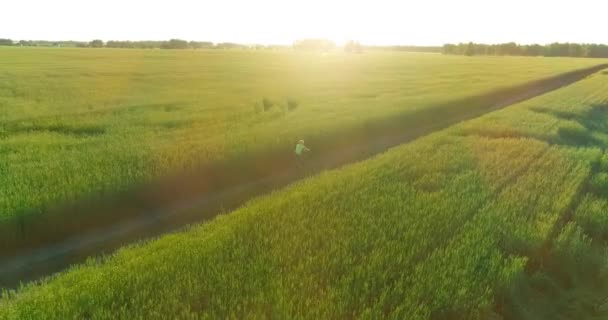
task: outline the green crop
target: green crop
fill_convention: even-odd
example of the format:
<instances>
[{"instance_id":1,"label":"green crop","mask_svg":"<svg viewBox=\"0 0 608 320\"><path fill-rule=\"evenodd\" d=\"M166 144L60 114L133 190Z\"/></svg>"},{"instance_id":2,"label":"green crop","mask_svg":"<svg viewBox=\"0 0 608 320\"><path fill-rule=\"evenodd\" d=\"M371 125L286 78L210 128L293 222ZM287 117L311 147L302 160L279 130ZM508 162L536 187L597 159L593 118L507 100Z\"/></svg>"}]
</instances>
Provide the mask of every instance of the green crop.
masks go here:
<instances>
[{"instance_id":1,"label":"green crop","mask_svg":"<svg viewBox=\"0 0 608 320\"><path fill-rule=\"evenodd\" d=\"M604 184L604 151L608 138L608 83L604 74L598 74L573 85L450 128L393 149L370 160L329 171L252 201L238 210L182 232L121 250L103 263L92 260L41 283L27 285L15 292L6 292L0 303L0 319L222 319L226 318L331 319L489 319L499 311L496 307L526 274L537 272L536 260L548 251L567 258L592 247L585 232L593 231L594 240L606 236L606 226L591 230L589 226L604 224L605 198L591 187ZM563 258L571 266L578 260ZM302 98L302 110L310 102Z\"/></svg>"},{"instance_id":2,"label":"green crop","mask_svg":"<svg viewBox=\"0 0 608 320\"><path fill-rule=\"evenodd\" d=\"M508 57L453 57L428 54L382 53L319 55L288 52L212 51L103 50L20 48L2 48L0 55L0 221L29 212L42 212L56 204L80 199L85 195L118 192L136 184L215 161L229 160L275 148L290 150L299 138L326 137L335 132L370 121L408 114L459 98L468 97L597 64L597 59L549 59Z\"/></svg>"}]
</instances>

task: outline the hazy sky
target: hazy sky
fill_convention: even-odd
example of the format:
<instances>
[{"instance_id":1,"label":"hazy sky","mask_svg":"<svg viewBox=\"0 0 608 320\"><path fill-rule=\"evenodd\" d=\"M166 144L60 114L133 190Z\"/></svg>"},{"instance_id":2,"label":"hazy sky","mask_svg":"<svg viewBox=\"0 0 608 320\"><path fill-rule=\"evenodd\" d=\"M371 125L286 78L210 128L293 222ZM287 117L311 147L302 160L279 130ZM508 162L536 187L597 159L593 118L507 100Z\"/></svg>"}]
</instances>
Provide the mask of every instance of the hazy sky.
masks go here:
<instances>
[{"instance_id":1,"label":"hazy sky","mask_svg":"<svg viewBox=\"0 0 608 320\"><path fill-rule=\"evenodd\" d=\"M289 44L296 39L308 37L325 37L340 43L350 38L366 44L407 44L434 45L446 43L471 41L489 43L514 41L522 43L579 42L608 43L607 4L601 4L606 0L546 1L524 0L364 0L335 0L202 0L196 1L174 0L1 0L0 38L64 40L90 40L96 38L107 40L159 40L173 38L219 42L266 43Z\"/></svg>"}]
</instances>

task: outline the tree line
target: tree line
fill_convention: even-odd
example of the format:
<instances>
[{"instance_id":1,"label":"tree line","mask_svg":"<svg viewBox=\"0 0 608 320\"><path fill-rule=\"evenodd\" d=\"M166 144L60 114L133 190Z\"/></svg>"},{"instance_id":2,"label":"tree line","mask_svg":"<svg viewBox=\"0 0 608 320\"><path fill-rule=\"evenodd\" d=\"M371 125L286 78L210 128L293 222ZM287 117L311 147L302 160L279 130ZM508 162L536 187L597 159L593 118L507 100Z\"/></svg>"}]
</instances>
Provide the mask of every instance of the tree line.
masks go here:
<instances>
[{"instance_id":1,"label":"tree line","mask_svg":"<svg viewBox=\"0 0 608 320\"><path fill-rule=\"evenodd\" d=\"M578 57L601 58L608 57L608 45L600 44L557 43L545 45L534 44L528 45L520 45L514 42L499 44L482 44L470 42L469 43L449 44L444 44L442 52L445 54L474 56L475 55L499 55L522 56L570 57Z\"/></svg>"},{"instance_id":2,"label":"tree line","mask_svg":"<svg viewBox=\"0 0 608 320\"><path fill-rule=\"evenodd\" d=\"M247 45L229 42L215 43L207 41L189 41L178 39L173 39L166 41L120 41L112 40L105 42L98 39L87 42L85 41L58 41L36 40L26 40L14 41L10 39L0 39L0 46L17 46L40 47L69 47L92 48L122 48L145 49L204 49L208 48L223 49L236 49L241 48L246 49L274 48L278 46Z\"/></svg>"},{"instance_id":3,"label":"tree line","mask_svg":"<svg viewBox=\"0 0 608 320\"><path fill-rule=\"evenodd\" d=\"M78 46L82 44L86 45L86 42L72 41L58 41L36 40L26 40L14 41L10 39L0 38L0 46L30 46L53 47L74 47Z\"/></svg>"},{"instance_id":4,"label":"tree line","mask_svg":"<svg viewBox=\"0 0 608 320\"><path fill-rule=\"evenodd\" d=\"M269 49L274 50L293 49L299 51L318 51L325 52L335 50L339 48L334 41L326 39L303 39L295 41L291 46L287 45L264 45L258 44L250 45L228 42L215 43L207 41L189 41L178 39L173 39L166 41L120 41L112 40L105 42L98 39L87 42L79 41L58 41L36 40L26 40L14 41L10 39L0 39L0 46L55 47L105 48L155 49L251 49L258 50ZM442 47L406 46L371 46L363 45L357 41L351 40L345 43L341 49L347 52L357 53L361 53L366 50L404 51L415 52L441 52Z\"/></svg>"}]
</instances>

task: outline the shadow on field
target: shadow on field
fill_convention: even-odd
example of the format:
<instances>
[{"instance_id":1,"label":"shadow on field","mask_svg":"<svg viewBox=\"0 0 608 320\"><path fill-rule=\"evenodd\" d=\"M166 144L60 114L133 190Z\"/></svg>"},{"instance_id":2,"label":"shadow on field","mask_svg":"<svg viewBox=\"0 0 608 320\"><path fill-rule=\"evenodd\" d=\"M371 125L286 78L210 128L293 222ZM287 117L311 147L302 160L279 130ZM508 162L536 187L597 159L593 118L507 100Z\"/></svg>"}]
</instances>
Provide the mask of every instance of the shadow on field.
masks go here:
<instances>
[{"instance_id":1,"label":"shadow on field","mask_svg":"<svg viewBox=\"0 0 608 320\"><path fill-rule=\"evenodd\" d=\"M591 147L606 148L607 141L598 138L595 134L604 134L608 133L608 126L607 122L608 116L608 104L602 105L595 105L591 107L589 111L579 114L539 108L532 109L537 112L549 114L559 119L571 121L574 125L569 125L561 126L558 130L558 137L547 142L554 144L576 147Z\"/></svg>"},{"instance_id":2,"label":"shadow on field","mask_svg":"<svg viewBox=\"0 0 608 320\"><path fill-rule=\"evenodd\" d=\"M608 167L600 162L594 163L591 172L575 197L573 197L540 250L533 252L522 252L529 259L526 268L526 272L512 282L509 287L502 289L496 299L495 312L496 319L604 319L608 318L608 282L607 261L608 229L602 226L582 226L577 223L571 223L583 200L589 196L598 199L608 200L608 194L604 180L599 187L594 179L603 175L608 177ZM598 148L605 152L608 146L608 140L599 137L608 137L608 104L592 106L588 111L581 114L557 111L546 108L537 108L532 111L549 114L559 119L571 121L574 125L559 127L557 137L546 142L568 147L585 148Z\"/></svg>"},{"instance_id":3,"label":"shadow on field","mask_svg":"<svg viewBox=\"0 0 608 320\"><path fill-rule=\"evenodd\" d=\"M13 134L28 133L32 133L47 132L81 137L94 136L102 135L106 133L106 129L102 127L94 126L75 127L75 126L50 125L46 126L24 125L10 125L8 131Z\"/></svg>"},{"instance_id":4,"label":"shadow on field","mask_svg":"<svg viewBox=\"0 0 608 320\"><path fill-rule=\"evenodd\" d=\"M84 261L87 257L110 252L126 244L179 229L189 224L203 221L236 208L252 198L282 187L305 176L367 158L390 148L452 125L559 88L582 79L607 67L603 64L510 88L500 90L423 109L415 113L376 122L370 122L347 131L335 132L324 137L308 138L307 143L314 151L306 162L306 170L297 169L291 146L241 158L207 165L199 170L159 180L153 183L135 187L127 192L108 197L94 197L52 209L41 215L25 215L17 219L0 224L0 287L13 287L22 281L34 280L64 269L71 264Z\"/></svg>"},{"instance_id":5,"label":"shadow on field","mask_svg":"<svg viewBox=\"0 0 608 320\"><path fill-rule=\"evenodd\" d=\"M487 319L519 320L524 319L608 319L608 250L608 227L590 224L579 230L571 223L579 206L588 195L601 199L608 199L608 166L600 161L593 164L588 177L560 215L547 238L540 247L519 238L515 235L504 235L499 240L505 255L522 256L528 258L525 271L512 281L507 288L501 288L495 299L494 310L488 313ZM608 103L589 106L585 112L570 112L544 107L531 108L531 111L549 115L562 121L553 136L542 136L514 130L508 127L495 127L470 129L460 133L464 136L474 136L492 139L532 139L541 141L553 146L572 148L593 148L606 151L608 147ZM448 310L441 314L433 315L431 319L462 319L458 311Z\"/></svg>"},{"instance_id":6,"label":"shadow on field","mask_svg":"<svg viewBox=\"0 0 608 320\"><path fill-rule=\"evenodd\" d=\"M590 230L577 228L575 224L571 224L580 205L587 196L608 200L608 164L599 159L592 166L588 176L571 199L541 246L507 234L501 236L500 240L504 254L509 255L527 257L526 269L505 288L501 288L495 299L494 310L489 312L488 319L535 319L608 319L608 280L607 263L608 227L594 226ZM473 136L491 139L533 139L555 146L570 148L593 148L606 151L608 144L608 104L591 105L585 112L571 112L542 107L530 108L531 111L548 115L563 121L553 136L543 136L514 130L508 127L491 127L467 129L459 133L463 136ZM432 319L462 319L457 311L447 310L440 314L432 315Z\"/></svg>"},{"instance_id":7,"label":"shadow on field","mask_svg":"<svg viewBox=\"0 0 608 320\"><path fill-rule=\"evenodd\" d=\"M545 259L542 266L522 274L507 288L503 289L497 300L495 311L496 315L501 315L497 319L511 320L532 319L536 320L569 319L608 319L608 276L606 272L606 251L605 246L595 245L581 230L573 225L567 225L559 235L558 245L552 247Z\"/></svg>"},{"instance_id":8,"label":"shadow on field","mask_svg":"<svg viewBox=\"0 0 608 320\"><path fill-rule=\"evenodd\" d=\"M538 140L553 145L576 147L589 147L606 148L608 144L608 140L599 139L598 134L604 134L608 133L608 126L605 122L608 117L608 104L591 106L589 111L582 113L577 113L564 111L541 107L531 108L530 110L539 113L547 114L556 118L569 121L558 128L556 137L541 136L533 134L500 127L467 129L460 133L461 136L471 136L482 137L490 139L514 139L521 138Z\"/></svg>"}]
</instances>

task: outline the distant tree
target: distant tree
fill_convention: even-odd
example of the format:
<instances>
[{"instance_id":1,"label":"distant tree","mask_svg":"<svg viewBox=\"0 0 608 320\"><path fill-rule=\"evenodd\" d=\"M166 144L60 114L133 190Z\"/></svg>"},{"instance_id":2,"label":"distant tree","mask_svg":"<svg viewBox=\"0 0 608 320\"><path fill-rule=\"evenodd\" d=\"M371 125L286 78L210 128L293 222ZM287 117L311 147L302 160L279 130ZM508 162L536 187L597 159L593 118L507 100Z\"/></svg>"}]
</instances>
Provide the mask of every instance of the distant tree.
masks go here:
<instances>
[{"instance_id":1,"label":"distant tree","mask_svg":"<svg viewBox=\"0 0 608 320\"><path fill-rule=\"evenodd\" d=\"M223 43L218 43L215 47L215 48L220 49L243 49L247 47L241 44L229 42L221 42Z\"/></svg>"},{"instance_id":2,"label":"distant tree","mask_svg":"<svg viewBox=\"0 0 608 320\"><path fill-rule=\"evenodd\" d=\"M134 47L132 48L151 49L158 48L162 48L162 45L166 43L167 42L159 41L141 41L137 42L130 42L130 44Z\"/></svg>"},{"instance_id":3,"label":"distant tree","mask_svg":"<svg viewBox=\"0 0 608 320\"><path fill-rule=\"evenodd\" d=\"M475 44L474 49L475 55L492 55L494 54L494 50L493 46L484 44Z\"/></svg>"},{"instance_id":4,"label":"distant tree","mask_svg":"<svg viewBox=\"0 0 608 320\"><path fill-rule=\"evenodd\" d=\"M10 39L4 39L0 38L0 46L11 46L13 45L13 41Z\"/></svg>"},{"instance_id":5,"label":"distant tree","mask_svg":"<svg viewBox=\"0 0 608 320\"><path fill-rule=\"evenodd\" d=\"M447 54L459 54L457 45L451 44L444 44L443 48L442 49L442 53Z\"/></svg>"},{"instance_id":6,"label":"distant tree","mask_svg":"<svg viewBox=\"0 0 608 320\"><path fill-rule=\"evenodd\" d=\"M474 43L470 42L466 45L466 48L464 52L464 55L468 56L472 56L475 55L475 47Z\"/></svg>"},{"instance_id":7,"label":"distant tree","mask_svg":"<svg viewBox=\"0 0 608 320\"><path fill-rule=\"evenodd\" d=\"M81 44L87 44L86 42L70 41L59 41L61 42L57 42L62 46L60 47L76 47Z\"/></svg>"},{"instance_id":8,"label":"distant tree","mask_svg":"<svg viewBox=\"0 0 608 320\"><path fill-rule=\"evenodd\" d=\"M121 42L119 41L115 41L111 40L107 42L106 45L107 48L121 48Z\"/></svg>"},{"instance_id":9,"label":"distant tree","mask_svg":"<svg viewBox=\"0 0 608 320\"><path fill-rule=\"evenodd\" d=\"M544 46L538 44L526 45L519 45L513 42L507 43L490 45L484 44L471 43L445 44L442 49L443 54L476 55L492 55L533 56L564 57L592 57L596 58L603 57L608 57L608 46L600 44L555 43Z\"/></svg>"},{"instance_id":10,"label":"distant tree","mask_svg":"<svg viewBox=\"0 0 608 320\"><path fill-rule=\"evenodd\" d=\"M587 52L586 54L587 49L586 47L580 44L572 43L570 43L568 49L569 54L567 54L571 57L582 57L587 55Z\"/></svg>"},{"instance_id":11,"label":"distant tree","mask_svg":"<svg viewBox=\"0 0 608 320\"><path fill-rule=\"evenodd\" d=\"M189 46L187 41L179 39L172 39L170 40L162 43L160 47L162 49L187 49Z\"/></svg>"},{"instance_id":12,"label":"distant tree","mask_svg":"<svg viewBox=\"0 0 608 320\"><path fill-rule=\"evenodd\" d=\"M543 55L544 49L544 47L538 44L535 44L526 46L525 47L523 51L524 55L529 56L539 56Z\"/></svg>"},{"instance_id":13,"label":"distant tree","mask_svg":"<svg viewBox=\"0 0 608 320\"><path fill-rule=\"evenodd\" d=\"M189 43L189 47L195 49L202 49L213 48L214 45L213 42L206 42L190 41Z\"/></svg>"},{"instance_id":14,"label":"distant tree","mask_svg":"<svg viewBox=\"0 0 608 320\"><path fill-rule=\"evenodd\" d=\"M89 47L94 48L102 48L104 45L103 41L98 39L92 40L94 41L89 42Z\"/></svg>"},{"instance_id":15,"label":"distant tree","mask_svg":"<svg viewBox=\"0 0 608 320\"><path fill-rule=\"evenodd\" d=\"M586 53L588 57L597 58L604 57L608 57L608 47L607 45L599 44L591 44L593 45L588 45L587 49L587 53Z\"/></svg>"},{"instance_id":16,"label":"distant tree","mask_svg":"<svg viewBox=\"0 0 608 320\"><path fill-rule=\"evenodd\" d=\"M569 44L557 43L553 43L545 47L545 56L557 57L560 56L564 57L569 55Z\"/></svg>"},{"instance_id":17,"label":"distant tree","mask_svg":"<svg viewBox=\"0 0 608 320\"><path fill-rule=\"evenodd\" d=\"M496 55L496 46L494 45L486 45L485 48L484 53L481 54L488 55Z\"/></svg>"},{"instance_id":18,"label":"distant tree","mask_svg":"<svg viewBox=\"0 0 608 320\"><path fill-rule=\"evenodd\" d=\"M498 44L498 50L497 54L502 55L521 55L521 51L519 46L515 43L512 42L508 43Z\"/></svg>"}]
</instances>

